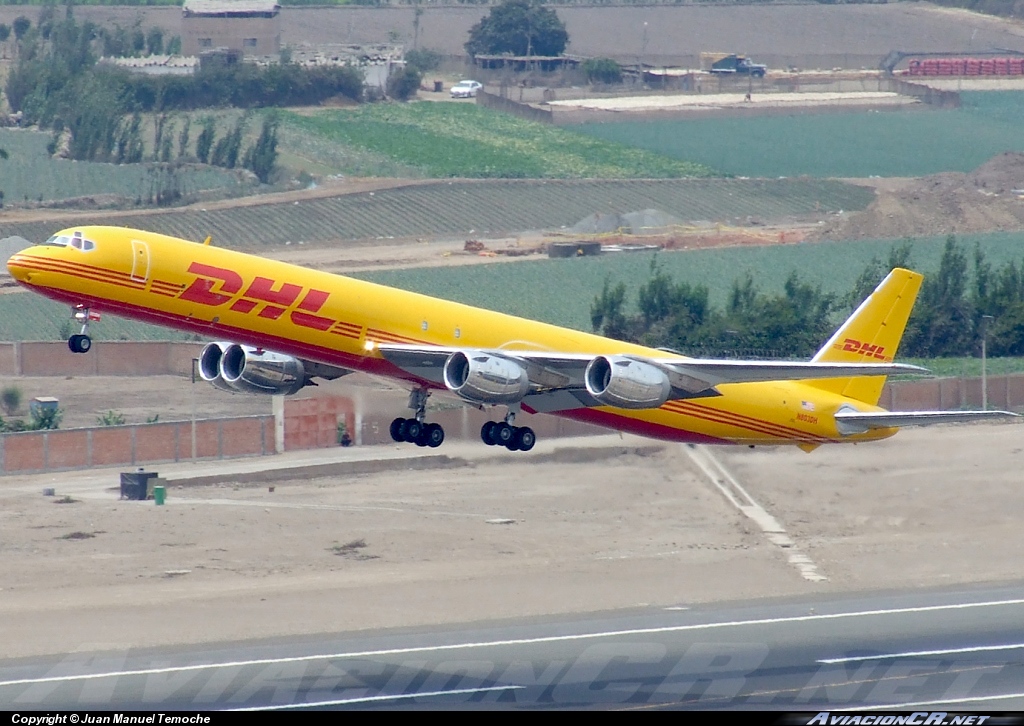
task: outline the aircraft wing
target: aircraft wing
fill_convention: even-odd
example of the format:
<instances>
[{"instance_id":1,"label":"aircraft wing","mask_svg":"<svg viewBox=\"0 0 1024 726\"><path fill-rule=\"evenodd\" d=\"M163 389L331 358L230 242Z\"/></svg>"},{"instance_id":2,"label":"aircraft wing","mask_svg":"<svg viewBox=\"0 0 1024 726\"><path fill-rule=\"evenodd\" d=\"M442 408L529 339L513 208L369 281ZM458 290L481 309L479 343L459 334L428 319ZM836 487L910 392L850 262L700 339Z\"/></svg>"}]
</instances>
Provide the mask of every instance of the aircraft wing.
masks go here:
<instances>
[{"instance_id":1,"label":"aircraft wing","mask_svg":"<svg viewBox=\"0 0 1024 726\"><path fill-rule=\"evenodd\" d=\"M584 377L588 365L600 356L596 354L490 349L476 351L444 346L421 346L405 344L375 344L385 359L414 376L444 386L443 369L449 357L456 352L479 352L514 361L526 370L530 383L531 393L525 402L544 411L564 410L573 407L601 405L587 393ZM911 365L890 363L846 363L790 361L762 361L648 357L629 354L618 357L657 368L665 374L672 387L670 399L677 399L719 395L716 386L723 384L791 380L800 380L890 375L898 373L927 373L926 369ZM570 398L562 395L549 402L538 401L538 394L570 393Z\"/></svg>"},{"instance_id":2,"label":"aircraft wing","mask_svg":"<svg viewBox=\"0 0 1024 726\"><path fill-rule=\"evenodd\" d=\"M846 434L862 433L872 429L932 425L937 424L967 422L1018 417L1015 413L998 410L974 411L929 411L895 412L885 411L863 412L851 410L840 410L834 415L838 427Z\"/></svg>"}]
</instances>

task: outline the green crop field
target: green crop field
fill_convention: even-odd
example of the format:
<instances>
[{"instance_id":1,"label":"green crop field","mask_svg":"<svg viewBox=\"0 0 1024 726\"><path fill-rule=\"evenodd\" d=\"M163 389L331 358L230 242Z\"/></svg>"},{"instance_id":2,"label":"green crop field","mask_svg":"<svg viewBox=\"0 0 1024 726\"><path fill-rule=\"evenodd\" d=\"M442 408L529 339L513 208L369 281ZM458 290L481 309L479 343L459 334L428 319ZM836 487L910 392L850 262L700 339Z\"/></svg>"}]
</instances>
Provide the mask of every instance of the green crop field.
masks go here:
<instances>
[{"instance_id":1,"label":"green crop field","mask_svg":"<svg viewBox=\"0 0 1024 726\"><path fill-rule=\"evenodd\" d=\"M32 201L64 199L87 195L114 194L133 199L159 188L146 164L119 165L104 163L74 161L51 158L46 148L51 135L27 130L0 129L0 147L8 152L8 159L0 159L0 191L4 192L4 204ZM233 188L239 186L236 175L228 170L211 167L193 167L182 169L179 175L184 193L215 188Z\"/></svg>"},{"instance_id":2,"label":"green crop field","mask_svg":"<svg viewBox=\"0 0 1024 726\"><path fill-rule=\"evenodd\" d=\"M763 291L780 292L787 277L796 270L805 281L822 287L823 291L846 295L873 256L885 260L894 244L892 240L833 242L651 253L626 253L568 259L538 260L512 264L382 271L360 274L361 278L503 312L590 331L589 307L607 278L627 285L630 309L635 310L636 291L650 276L652 259L676 280L709 286L712 304L721 307L733 281L749 272ZM1019 263L1024 255L1024 233L1001 233L959 237L972 255L974 243L979 243L990 261L997 266L1013 259ZM915 269L928 273L937 270L945 238L929 238L914 240L911 260Z\"/></svg>"},{"instance_id":3,"label":"green crop field","mask_svg":"<svg viewBox=\"0 0 1024 726\"><path fill-rule=\"evenodd\" d=\"M284 116L288 126L315 134L327 141L382 156L396 163L419 170L428 177L513 178L672 178L688 176L706 176L712 173L709 168L677 158L673 158L540 123L532 122L471 104L450 102L420 102L406 104L384 103L363 105L353 109L321 111L310 116L291 113Z\"/></svg>"},{"instance_id":4,"label":"green crop field","mask_svg":"<svg viewBox=\"0 0 1024 726\"><path fill-rule=\"evenodd\" d=\"M79 332L78 327L72 323L70 307L28 292L0 295L0 340L10 341L27 340L65 340L70 334ZM90 325L90 334L96 341L111 340L187 340L193 337L168 329L104 314L100 321Z\"/></svg>"},{"instance_id":5,"label":"green crop field","mask_svg":"<svg viewBox=\"0 0 1024 726\"><path fill-rule=\"evenodd\" d=\"M976 92L962 94L963 107L955 110L916 110L760 117L582 124L570 128L599 138L703 164L727 174L758 177L798 176L805 175L820 177L917 176L946 171L969 171L1003 151L1024 151L1024 137L1020 132L1020 119L1024 114L1024 92Z\"/></svg>"}]
</instances>

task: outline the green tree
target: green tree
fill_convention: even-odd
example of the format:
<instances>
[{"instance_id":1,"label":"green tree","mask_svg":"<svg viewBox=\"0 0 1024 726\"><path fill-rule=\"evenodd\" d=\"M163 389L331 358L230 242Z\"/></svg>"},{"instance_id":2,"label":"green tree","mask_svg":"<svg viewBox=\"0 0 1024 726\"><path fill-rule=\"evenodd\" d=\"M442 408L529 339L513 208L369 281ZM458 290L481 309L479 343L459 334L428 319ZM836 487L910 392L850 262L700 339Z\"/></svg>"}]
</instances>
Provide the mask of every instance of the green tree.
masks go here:
<instances>
[{"instance_id":1,"label":"green tree","mask_svg":"<svg viewBox=\"0 0 1024 726\"><path fill-rule=\"evenodd\" d=\"M13 22L13 30L16 40L20 42L28 32L31 27L31 22L26 16L18 16Z\"/></svg>"},{"instance_id":2,"label":"green tree","mask_svg":"<svg viewBox=\"0 0 1024 726\"><path fill-rule=\"evenodd\" d=\"M0 22L0 43L6 42L10 36L12 31L11 26Z\"/></svg>"},{"instance_id":3,"label":"green tree","mask_svg":"<svg viewBox=\"0 0 1024 726\"><path fill-rule=\"evenodd\" d=\"M553 9L547 8L532 0L505 0L496 6L470 30L469 39L464 46L469 55L509 53L518 56L538 55L543 56L556 56L562 54L568 43L568 35L564 25Z\"/></svg>"},{"instance_id":4,"label":"green tree","mask_svg":"<svg viewBox=\"0 0 1024 726\"><path fill-rule=\"evenodd\" d=\"M972 301L966 298L968 265L966 252L959 246L954 235L949 235L946 241L938 272L932 275L926 275L913 313L908 323L903 349L907 355L915 357L937 357L969 355L973 352L975 339L974 312Z\"/></svg>"},{"instance_id":5,"label":"green tree","mask_svg":"<svg viewBox=\"0 0 1024 726\"><path fill-rule=\"evenodd\" d=\"M196 157L200 162L205 164L209 162L211 150L214 142L216 121L212 116L207 116L202 119L201 124L202 127L196 143Z\"/></svg>"},{"instance_id":6,"label":"green tree","mask_svg":"<svg viewBox=\"0 0 1024 726\"><path fill-rule=\"evenodd\" d=\"M891 249L886 262L881 262L877 256L873 257L855 283L851 294L847 297L847 302L851 308L855 309L868 297L891 270L895 268L911 268L911 262L912 242L908 239Z\"/></svg>"},{"instance_id":7,"label":"green tree","mask_svg":"<svg viewBox=\"0 0 1024 726\"><path fill-rule=\"evenodd\" d=\"M235 127L226 135L221 138L214 146L210 159L211 164L228 168L235 168L238 164L244 130L248 119L243 116L236 123Z\"/></svg>"},{"instance_id":8,"label":"green tree","mask_svg":"<svg viewBox=\"0 0 1024 726\"><path fill-rule=\"evenodd\" d=\"M260 135L254 145L249 148L245 155L243 165L254 173L262 183L269 183L271 174L277 159L277 136L278 120L275 115L268 115L264 120Z\"/></svg>"},{"instance_id":9,"label":"green tree","mask_svg":"<svg viewBox=\"0 0 1024 726\"><path fill-rule=\"evenodd\" d=\"M582 62L581 69L585 74L588 82L610 84L622 82L622 70L620 64L614 60L609 58L592 58Z\"/></svg>"},{"instance_id":10,"label":"green tree","mask_svg":"<svg viewBox=\"0 0 1024 726\"><path fill-rule=\"evenodd\" d=\"M624 283L619 283L612 288L610 276L605 279L601 293L597 296L591 306L591 321L593 330L609 337L622 340L627 339L627 322L623 309L625 301L626 289Z\"/></svg>"},{"instance_id":11,"label":"green tree","mask_svg":"<svg viewBox=\"0 0 1024 726\"><path fill-rule=\"evenodd\" d=\"M159 27L153 25L146 34L145 41L147 53L151 55L158 55L163 53L164 44L163 37L163 30Z\"/></svg>"},{"instance_id":12,"label":"green tree","mask_svg":"<svg viewBox=\"0 0 1024 726\"><path fill-rule=\"evenodd\" d=\"M440 65L443 58L441 53L428 49L415 49L415 48L405 53L405 59L408 65L414 66L424 73L437 69Z\"/></svg>"},{"instance_id":13,"label":"green tree","mask_svg":"<svg viewBox=\"0 0 1024 726\"><path fill-rule=\"evenodd\" d=\"M178 158L181 159L187 157L190 138L191 117L186 116L178 140Z\"/></svg>"}]
</instances>

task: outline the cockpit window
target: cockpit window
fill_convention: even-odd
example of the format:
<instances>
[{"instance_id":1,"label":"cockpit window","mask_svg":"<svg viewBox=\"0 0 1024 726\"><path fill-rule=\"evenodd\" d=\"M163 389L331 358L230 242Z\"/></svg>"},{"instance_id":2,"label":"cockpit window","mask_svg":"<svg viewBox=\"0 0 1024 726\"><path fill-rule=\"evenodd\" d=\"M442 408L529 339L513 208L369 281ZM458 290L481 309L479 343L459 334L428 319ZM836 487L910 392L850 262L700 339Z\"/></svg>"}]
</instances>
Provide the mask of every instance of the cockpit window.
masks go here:
<instances>
[{"instance_id":1,"label":"cockpit window","mask_svg":"<svg viewBox=\"0 0 1024 726\"><path fill-rule=\"evenodd\" d=\"M86 252L94 250L97 247L94 241L84 238L81 232L77 231L70 236L66 235L52 235L44 244L46 245L64 247L71 247Z\"/></svg>"}]
</instances>

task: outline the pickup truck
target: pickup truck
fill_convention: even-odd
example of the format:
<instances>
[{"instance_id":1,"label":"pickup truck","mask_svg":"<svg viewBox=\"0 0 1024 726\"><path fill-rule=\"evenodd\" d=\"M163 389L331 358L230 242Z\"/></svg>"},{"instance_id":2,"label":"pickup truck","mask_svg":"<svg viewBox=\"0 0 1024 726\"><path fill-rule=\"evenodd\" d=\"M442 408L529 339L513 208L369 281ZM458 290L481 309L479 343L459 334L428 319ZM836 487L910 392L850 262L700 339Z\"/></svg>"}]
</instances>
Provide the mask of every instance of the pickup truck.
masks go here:
<instances>
[{"instance_id":1,"label":"pickup truck","mask_svg":"<svg viewBox=\"0 0 1024 726\"><path fill-rule=\"evenodd\" d=\"M714 62L709 71L714 74L725 74L748 75L755 77L764 77L767 69L767 65L755 63L746 57L733 54L724 57Z\"/></svg>"}]
</instances>

